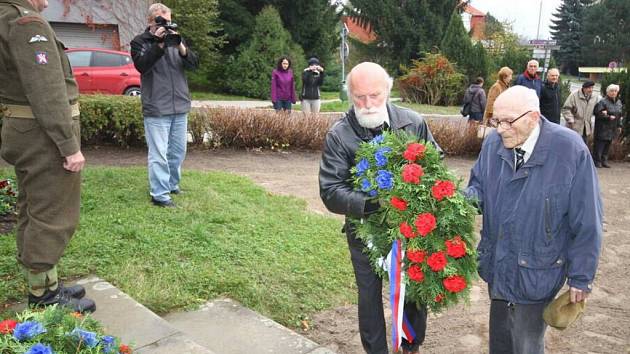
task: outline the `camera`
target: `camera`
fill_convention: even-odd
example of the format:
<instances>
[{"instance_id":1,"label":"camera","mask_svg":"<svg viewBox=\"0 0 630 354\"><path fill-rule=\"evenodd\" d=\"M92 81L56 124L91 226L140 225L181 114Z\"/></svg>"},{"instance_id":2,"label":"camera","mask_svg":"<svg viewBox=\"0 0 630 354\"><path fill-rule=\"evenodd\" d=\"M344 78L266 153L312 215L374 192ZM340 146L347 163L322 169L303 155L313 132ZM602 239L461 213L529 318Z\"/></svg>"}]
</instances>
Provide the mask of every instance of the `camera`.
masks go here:
<instances>
[{"instance_id":1,"label":"camera","mask_svg":"<svg viewBox=\"0 0 630 354\"><path fill-rule=\"evenodd\" d=\"M180 35L172 32L176 31L178 27L176 23L171 22L167 20L161 16L157 16L155 19L156 26L166 28L167 32L163 39L164 45L167 46L177 46L181 43L182 39Z\"/></svg>"}]
</instances>

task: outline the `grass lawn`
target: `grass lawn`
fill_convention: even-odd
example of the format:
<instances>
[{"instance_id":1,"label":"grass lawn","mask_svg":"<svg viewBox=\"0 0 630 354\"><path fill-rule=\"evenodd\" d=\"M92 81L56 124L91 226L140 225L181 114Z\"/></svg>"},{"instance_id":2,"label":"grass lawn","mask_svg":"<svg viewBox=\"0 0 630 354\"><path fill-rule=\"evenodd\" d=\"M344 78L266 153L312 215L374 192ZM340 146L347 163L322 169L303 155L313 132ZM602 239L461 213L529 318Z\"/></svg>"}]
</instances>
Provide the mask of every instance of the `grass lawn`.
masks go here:
<instances>
[{"instance_id":1,"label":"grass lawn","mask_svg":"<svg viewBox=\"0 0 630 354\"><path fill-rule=\"evenodd\" d=\"M441 106L434 106L430 105L409 103L397 101L394 104L412 109L418 112L426 114L435 114L458 115L460 111L460 106L449 106L445 107ZM346 112L350 106L350 102L334 101L336 102L329 102L321 104L321 112ZM302 106L298 103L291 108L299 112Z\"/></svg>"},{"instance_id":2,"label":"grass lawn","mask_svg":"<svg viewBox=\"0 0 630 354\"><path fill-rule=\"evenodd\" d=\"M81 224L60 264L60 275L73 278L93 274L102 277L157 313L163 313L176 309L192 307L219 296L227 296L286 325L298 327L300 321L321 310L354 302L356 297L354 280L345 239L340 233L340 221L308 212L305 201L290 197L272 195L245 178L225 173L185 171L183 178L183 193L173 197L179 207L175 209L160 208L149 205L146 168L114 168L90 167L83 174ZM15 260L15 236L0 236L0 304L23 298L25 286ZM0 175L13 175L8 169L0 169Z\"/></svg>"},{"instance_id":3,"label":"grass lawn","mask_svg":"<svg viewBox=\"0 0 630 354\"><path fill-rule=\"evenodd\" d=\"M234 95L219 93L206 92L198 91L192 91L191 94L193 100L205 100L228 101L258 101L261 99Z\"/></svg>"}]
</instances>

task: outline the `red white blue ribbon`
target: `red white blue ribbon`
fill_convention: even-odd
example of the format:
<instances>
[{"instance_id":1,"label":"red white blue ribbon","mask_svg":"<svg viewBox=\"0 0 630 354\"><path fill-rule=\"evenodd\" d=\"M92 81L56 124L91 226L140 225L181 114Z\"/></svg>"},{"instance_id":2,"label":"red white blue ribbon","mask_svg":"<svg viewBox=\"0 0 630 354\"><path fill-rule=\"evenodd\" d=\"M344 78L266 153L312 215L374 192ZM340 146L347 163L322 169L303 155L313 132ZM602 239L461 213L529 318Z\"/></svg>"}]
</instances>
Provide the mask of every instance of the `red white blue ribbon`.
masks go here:
<instances>
[{"instance_id":1,"label":"red white blue ribbon","mask_svg":"<svg viewBox=\"0 0 630 354\"><path fill-rule=\"evenodd\" d=\"M415 338L415 333L404 312L405 294L404 272L402 272L402 261L404 254L400 240L394 240L389 257L390 301L392 312L392 345L394 353L398 351L404 338L411 344Z\"/></svg>"}]
</instances>

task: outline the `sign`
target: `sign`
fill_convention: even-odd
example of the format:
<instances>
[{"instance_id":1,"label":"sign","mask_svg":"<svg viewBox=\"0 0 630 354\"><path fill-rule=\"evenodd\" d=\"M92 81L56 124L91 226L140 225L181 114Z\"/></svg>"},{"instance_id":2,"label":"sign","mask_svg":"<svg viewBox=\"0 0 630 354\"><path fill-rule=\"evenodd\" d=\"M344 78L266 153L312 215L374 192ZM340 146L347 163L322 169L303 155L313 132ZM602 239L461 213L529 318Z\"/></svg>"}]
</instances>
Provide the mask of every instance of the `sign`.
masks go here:
<instances>
[{"instance_id":1,"label":"sign","mask_svg":"<svg viewBox=\"0 0 630 354\"><path fill-rule=\"evenodd\" d=\"M546 40L536 39L534 40L530 40L528 41L529 45L536 46L544 46L548 47L551 46L555 46L557 45L557 41L555 40Z\"/></svg>"}]
</instances>

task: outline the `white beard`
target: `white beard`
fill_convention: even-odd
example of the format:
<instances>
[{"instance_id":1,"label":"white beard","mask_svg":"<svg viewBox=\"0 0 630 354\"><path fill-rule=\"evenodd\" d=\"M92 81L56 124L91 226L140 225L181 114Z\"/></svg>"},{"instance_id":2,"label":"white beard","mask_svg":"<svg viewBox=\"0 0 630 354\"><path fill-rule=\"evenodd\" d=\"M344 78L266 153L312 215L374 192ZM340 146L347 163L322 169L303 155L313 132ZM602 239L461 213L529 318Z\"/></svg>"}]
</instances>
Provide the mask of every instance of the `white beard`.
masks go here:
<instances>
[{"instance_id":1,"label":"white beard","mask_svg":"<svg viewBox=\"0 0 630 354\"><path fill-rule=\"evenodd\" d=\"M388 114L386 102L380 107L373 107L370 109L362 108L364 109L358 109L355 105L355 115L357 119L359 124L363 127L368 129L372 129L380 126L388 120Z\"/></svg>"}]
</instances>

